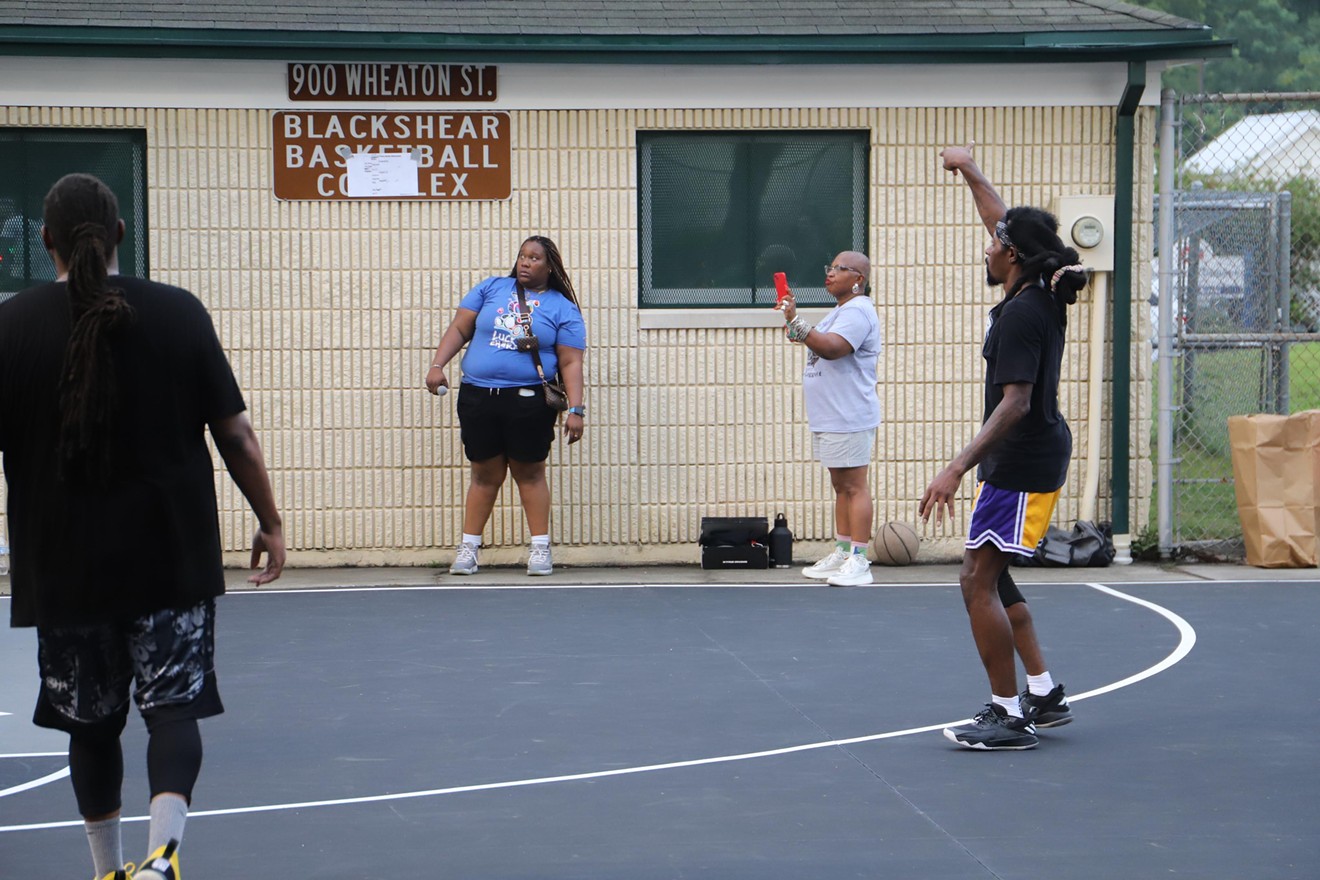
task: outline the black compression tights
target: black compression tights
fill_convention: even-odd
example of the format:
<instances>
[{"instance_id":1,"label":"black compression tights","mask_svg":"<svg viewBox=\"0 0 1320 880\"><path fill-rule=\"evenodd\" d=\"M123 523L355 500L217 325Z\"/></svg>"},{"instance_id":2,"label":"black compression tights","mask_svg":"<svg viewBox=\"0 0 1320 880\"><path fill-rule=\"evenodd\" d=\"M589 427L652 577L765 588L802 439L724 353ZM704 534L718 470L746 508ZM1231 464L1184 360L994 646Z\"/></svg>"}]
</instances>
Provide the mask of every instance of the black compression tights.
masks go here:
<instances>
[{"instance_id":1,"label":"black compression tights","mask_svg":"<svg viewBox=\"0 0 1320 880\"><path fill-rule=\"evenodd\" d=\"M69 753L70 776L81 816L101 818L120 810L123 773L122 750L118 736L73 734L70 738ZM196 719L184 719L151 724L147 758L151 797L164 792L180 794L190 802L193 788L200 771L202 759L202 744Z\"/></svg>"},{"instance_id":2,"label":"black compression tights","mask_svg":"<svg viewBox=\"0 0 1320 880\"><path fill-rule=\"evenodd\" d=\"M86 818L101 818L117 812L121 805L121 789L123 773L123 757L118 734L111 736L71 735L69 747L69 771L80 814Z\"/></svg>"},{"instance_id":3,"label":"black compression tights","mask_svg":"<svg viewBox=\"0 0 1320 880\"><path fill-rule=\"evenodd\" d=\"M1026 602L1006 566L1000 576L997 583L998 594L1002 605L1007 608L1015 604Z\"/></svg>"},{"instance_id":4,"label":"black compression tights","mask_svg":"<svg viewBox=\"0 0 1320 880\"><path fill-rule=\"evenodd\" d=\"M147 756L148 774L151 796L166 792L181 794L190 804L192 791L201 767L203 751L198 725L196 719L180 719L147 725L150 733Z\"/></svg>"}]
</instances>

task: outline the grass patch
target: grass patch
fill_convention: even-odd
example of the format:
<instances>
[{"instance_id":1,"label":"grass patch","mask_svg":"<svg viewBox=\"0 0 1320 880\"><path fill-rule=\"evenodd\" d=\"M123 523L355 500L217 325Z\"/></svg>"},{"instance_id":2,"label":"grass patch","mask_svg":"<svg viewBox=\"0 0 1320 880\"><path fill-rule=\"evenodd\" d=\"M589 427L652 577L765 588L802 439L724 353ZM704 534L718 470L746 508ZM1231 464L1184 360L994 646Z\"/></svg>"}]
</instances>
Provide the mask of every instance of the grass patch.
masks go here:
<instances>
[{"instance_id":1,"label":"grass patch","mask_svg":"<svg viewBox=\"0 0 1320 880\"><path fill-rule=\"evenodd\" d=\"M1240 536L1241 528L1237 513L1227 426L1229 416L1262 412L1269 377L1264 375L1264 352L1258 348L1195 353L1191 359L1175 359L1174 396L1181 409L1175 412L1174 457L1173 505L1175 542L1233 539ZM1289 354L1289 413L1320 408L1320 343L1292 344Z\"/></svg>"}]
</instances>

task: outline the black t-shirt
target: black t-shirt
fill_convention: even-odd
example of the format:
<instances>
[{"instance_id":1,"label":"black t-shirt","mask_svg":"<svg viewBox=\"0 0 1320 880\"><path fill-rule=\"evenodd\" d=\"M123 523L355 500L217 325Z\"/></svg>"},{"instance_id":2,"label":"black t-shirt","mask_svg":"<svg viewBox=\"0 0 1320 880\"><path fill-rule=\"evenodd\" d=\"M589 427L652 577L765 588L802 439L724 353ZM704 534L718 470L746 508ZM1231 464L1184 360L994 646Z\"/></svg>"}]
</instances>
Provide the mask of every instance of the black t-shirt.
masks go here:
<instances>
[{"instance_id":1,"label":"black t-shirt","mask_svg":"<svg viewBox=\"0 0 1320 880\"><path fill-rule=\"evenodd\" d=\"M1072 448L1072 434L1058 407L1058 393L1064 337L1054 298L1042 287L1033 285L1021 289L1017 295L995 306L990 313L990 323L983 349L986 366L984 421L1003 400L1003 385L1017 383L1032 383L1029 414L1020 421L1013 433L994 448L981 462L979 479L1010 491L1051 492L1063 485Z\"/></svg>"},{"instance_id":2,"label":"black t-shirt","mask_svg":"<svg viewBox=\"0 0 1320 880\"><path fill-rule=\"evenodd\" d=\"M112 275L110 285L122 289L136 317L113 341L121 403L115 418L115 467L108 486L95 488L60 478L57 451L59 435L58 382L71 328L65 283L57 282L29 289L0 305L0 443L8 489L8 528L11 547L11 626L59 626L132 619L155 609L188 607L224 591L213 460L204 437L207 424L242 412L246 406L206 309L190 292L140 279Z\"/></svg>"}]
</instances>

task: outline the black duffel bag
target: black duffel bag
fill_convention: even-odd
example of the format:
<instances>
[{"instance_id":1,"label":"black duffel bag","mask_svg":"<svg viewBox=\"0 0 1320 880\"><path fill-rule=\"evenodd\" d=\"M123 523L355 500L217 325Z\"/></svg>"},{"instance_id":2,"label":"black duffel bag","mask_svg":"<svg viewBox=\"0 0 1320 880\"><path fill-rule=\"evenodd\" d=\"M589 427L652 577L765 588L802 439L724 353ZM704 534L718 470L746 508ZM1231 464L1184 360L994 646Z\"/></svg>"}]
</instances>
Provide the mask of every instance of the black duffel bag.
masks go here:
<instances>
[{"instance_id":1,"label":"black duffel bag","mask_svg":"<svg viewBox=\"0 0 1320 880\"><path fill-rule=\"evenodd\" d=\"M1029 558L1018 557L1023 565L1050 567L1107 567L1115 557L1115 550L1112 539L1112 525L1107 522L1095 523L1088 521L1078 521L1070 532L1051 526L1036 548L1035 554Z\"/></svg>"}]
</instances>

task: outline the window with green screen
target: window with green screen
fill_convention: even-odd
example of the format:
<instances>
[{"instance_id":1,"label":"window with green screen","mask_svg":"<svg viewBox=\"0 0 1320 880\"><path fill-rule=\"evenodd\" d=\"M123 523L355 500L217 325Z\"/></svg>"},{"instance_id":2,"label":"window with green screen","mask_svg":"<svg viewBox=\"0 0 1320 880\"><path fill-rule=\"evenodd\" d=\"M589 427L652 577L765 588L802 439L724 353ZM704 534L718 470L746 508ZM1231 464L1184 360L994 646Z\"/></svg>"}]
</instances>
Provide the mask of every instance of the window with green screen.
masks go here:
<instances>
[{"instance_id":1,"label":"window with green screen","mask_svg":"<svg viewBox=\"0 0 1320 880\"><path fill-rule=\"evenodd\" d=\"M823 288L824 267L842 250L866 251L868 132L639 132L640 307L752 307L775 302L774 272L785 271L800 305L832 305L834 301Z\"/></svg>"},{"instance_id":2,"label":"window with green screen","mask_svg":"<svg viewBox=\"0 0 1320 880\"><path fill-rule=\"evenodd\" d=\"M0 300L33 285L55 279L55 267L41 240L44 197L52 185L65 174L77 172L92 174L107 184L117 197L127 231L119 249L119 270L124 274L147 277L146 168L146 140L144 131L119 129L0 128L0 166L6 173L0 176Z\"/></svg>"}]
</instances>

